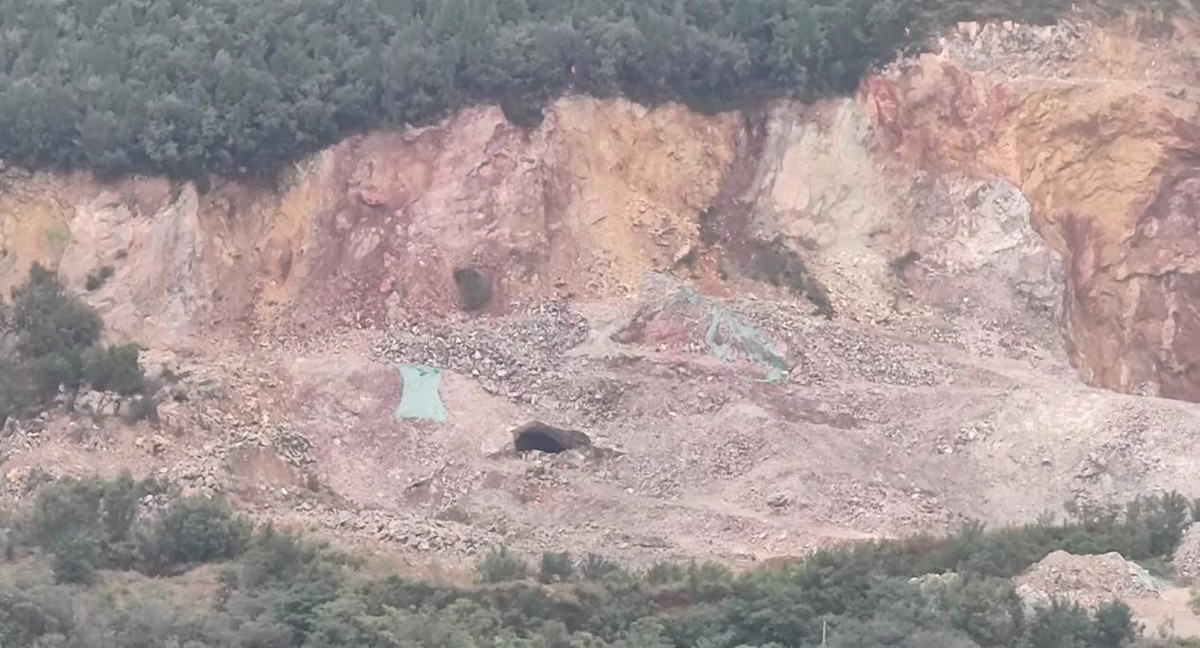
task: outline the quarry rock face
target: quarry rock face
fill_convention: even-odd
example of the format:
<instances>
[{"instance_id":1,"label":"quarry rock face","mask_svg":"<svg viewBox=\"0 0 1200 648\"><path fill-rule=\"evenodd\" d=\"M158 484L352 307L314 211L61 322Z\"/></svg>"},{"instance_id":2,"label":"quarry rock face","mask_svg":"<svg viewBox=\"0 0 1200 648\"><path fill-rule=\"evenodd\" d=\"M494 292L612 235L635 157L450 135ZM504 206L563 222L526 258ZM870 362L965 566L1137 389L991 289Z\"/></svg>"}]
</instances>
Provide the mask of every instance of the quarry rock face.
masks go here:
<instances>
[{"instance_id":1,"label":"quarry rock face","mask_svg":"<svg viewBox=\"0 0 1200 648\"><path fill-rule=\"evenodd\" d=\"M1074 364L1088 383L1119 390L1200 401L1191 333L1198 324L1189 300L1196 234L1191 215L1195 199L1197 110L1184 89L1195 81L1193 73L1163 54L1161 42L1151 45L1140 33L1145 26L1135 22L1096 32L1074 45L1073 64L1054 67L1050 76L1014 73L999 61L992 70L954 59L955 44L949 44L939 56L925 56L915 70L873 79L863 86L889 150L924 169L957 169L976 177L993 175L1017 187L1031 206L1031 225L1064 260L1064 329ZM1179 35L1170 46L1190 50L1190 40Z\"/></svg>"},{"instance_id":2,"label":"quarry rock face","mask_svg":"<svg viewBox=\"0 0 1200 648\"><path fill-rule=\"evenodd\" d=\"M699 214L713 199L732 161L739 121L734 115L706 117L675 107L648 109L618 100L568 99L553 105L543 128L530 132L508 124L497 107L468 110L434 127L402 132L379 132L346 141L295 166L274 186L222 180L202 194L192 184L137 177L104 184L85 175L12 174L0 191L0 289L18 284L34 261L56 267L69 285L83 293L88 273L112 266L113 278L87 294L116 334L168 345L185 344L196 327L235 328L242 325L383 326L415 316L435 317L463 309L464 288L475 294L468 309L500 314L517 304L557 298L622 295L634 289L646 271L671 269L686 252L698 248Z\"/></svg>"},{"instance_id":3,"label":"quarry rock face","mask_svg":"<svg viewBox=\"0 0 1200 648\"><path fill-rule=\"evenodd\" d=\"M0 289L9 290L35 261L52 266L104 314L111 336L164 347L188 346L202 332L382 327L418 319L497 314L545 301L631 297L647 272L673 273L713 295L777 290L813 300L826 314L871 323L925 308L997 323L1039 322L1059 329L1081 377L1095 386L1200 401L1200 230L1199 117L1182 88L1196 81L1181 57L1196 45L1183 27L1151 40L1146 25L1132 19L1103 28L1074 23L1042 28L966 25L931 54L901 62L864 81L859 95L810 106L778 102L755 114L700 115L675 104L648 108L625 101L567 97L552 105L542 126L527 130L508 124L495 106L468 109L432 127L357 136L297 164L273 184L224 179L202 192L191 184L139 177L104 183L87 175L7 172L0 190ZM113 277L88 291L88 276L108 267Z\"/></svg>"},{"instance_id":4,"label":"quarry rock face","mask_svg":"<svg viewBox=\"0 0 1200 648\"><path fill-rule=\"evenodd\" d=\"M749 566L844 541L960 528L966 518L997 525L1024 523L1066 502L1099 505L1168 490L1196 498L1200 415L1200 333L1196 73L1200 44L1189 25L1132 17L1101 25L1075 18L1052 26L964 25L921 56L903 60L866 78L856 94L808 105L779 100L742 113L701 114L679 106L565 96L548 106L541 126L517 128L495 107L473 107L424 128L363 133L298 162L273 179L215 178L201 185L138 175L105 182L84 173L32 173L0 166L0 291L19 285L34 262L47 266L105 317L109 341L145 344L141 361L156 384L154 417L128 424L118 400L92 393L32 420L10 419L0 437L0 499L24 499L48 474L157 476L197 492L226 494L262 517L385 546L416 562L447 556L469 565L485 548L511 542L530 557L546 551L612 554L635 567L688 556Z\"/></svg>"}]
</instances>

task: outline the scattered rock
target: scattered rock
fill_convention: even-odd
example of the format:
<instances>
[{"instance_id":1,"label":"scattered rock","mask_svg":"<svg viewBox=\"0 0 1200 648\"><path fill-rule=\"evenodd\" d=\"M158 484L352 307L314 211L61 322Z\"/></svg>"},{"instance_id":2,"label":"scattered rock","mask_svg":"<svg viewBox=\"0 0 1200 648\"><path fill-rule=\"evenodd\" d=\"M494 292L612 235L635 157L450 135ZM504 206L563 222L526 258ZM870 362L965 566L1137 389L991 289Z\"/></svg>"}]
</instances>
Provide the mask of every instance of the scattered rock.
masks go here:
<instances>
[{"instance_id":1,"label":"scattered rock","mask_svg":"<svg viewBox=\"0 0 1200 648\"><path fill-rule=\"evenodd\" d=\"M767 505L773 508L778 509L786 508L792 502L792 497L786 493L778 492L780 493L775 493L769 496L766 500Z\"/></svg>"},{"instance_id":2,"label":"scattered rock","mask_svg":"<svg viewBox=\"0 0 1200 648\"><path fill-rule=\"evenodd\" d=\"M1187 583L1200 578L1200 523L1190 525L1186 531L1179 545L1175 550L1172 560L1176 575Z\"/></svg>"},{"instance_id":3,"label":"scattered rock","mask_svg":"<svg viewBox=\"0 0 1200 648\"><path fill-rule=\"evenodd\" d=\"M534 308L525 316L506 319L498 323L476 324L464 328L424 331L417 327L401 327L375 349L378 354L398 363L420 364L450 370L476 377L486 390L517 401L531 393L552 394L563 377L560 370L563 354L586 340L589 329L585 319L560 303L547 303Z\"/></svg>"}]
</instances>

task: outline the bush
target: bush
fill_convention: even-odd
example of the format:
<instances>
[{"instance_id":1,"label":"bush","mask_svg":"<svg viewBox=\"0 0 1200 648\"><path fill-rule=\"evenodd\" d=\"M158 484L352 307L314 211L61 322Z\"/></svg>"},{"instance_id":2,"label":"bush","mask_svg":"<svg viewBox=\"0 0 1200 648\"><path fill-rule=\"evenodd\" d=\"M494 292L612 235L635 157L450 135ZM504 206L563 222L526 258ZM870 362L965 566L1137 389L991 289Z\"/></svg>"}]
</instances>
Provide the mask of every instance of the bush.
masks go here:
<instances>
[{"instance_id":1,"label":"bush","mask_svg":"<svg viewBox=\"0 0 1200 648\"><path fill-rule=\"evenodd\" d=\"M581 579L592 581L599 581L611 578L626 578L630 575L620 565L609 559L596 554L589 554L579 563L579 571Z\"/></svg>"},{"instance_id":2,"label":"bush","mask_svg":"<svg viewBox=\"0 0 1200 648\"><path fill-rule=\"evenodd\" d=\"M34 545L51 550L60 539L75 537L97 537L104 533L100 521L103 509L104 483L97 479L62 478L40 489L28 514L25 524L28 536Z\"/></svg>"},{"instance_id":3,"label":"bush","mask_svg":"<svg viewBox=\"0 0 1200 648\"><path fill-rule=\"evenodd\" d=\"M1006 542L1023 545L1013 554L1024 559L1028 548L1067 543L1103 545L1114 527L1102 526L1098 536L1080 526L1054 526L1049 522L992 532L973 524L959 538L872 542L825 550L800 563L735 575L723 566L708 564L659 565L636 579L620 566L598 556L581 564L592 580L574 580L550 588L528 582L462 587L367 574L359 563L323 544L265 527L251 536L248 550L218 574L218 589L212 607L185 600L195 583L167 579L152 582L134 575L121 575L118 586L92 586L113 541L137 527L135 494L153 486L125 477L115 481L63 480L45 487L35 503L44 532L58 531L49 570L38 560L0 566L0 645L35 646L150 645L343 648L380 645L630 648L776 648L819 645L918 648L1126 648L1133 645L1184 646L1181 642L1135 643L1141 631L1127 606L1115 601L1092 613L1062 601L1028 611L1008 578L982 578L968 572L914 582L911 576L950 556L968 566L979 552L994 552ZM233 520L221 502L187 497L173 504L153 525L163 555L176 537L188 556L219 553L207 548L228 543L194 542ZM524 578L528 568L520 557L502 546L484 557L478 570L483 584ZM542 581L561 576L571 561L566 554L544 554ZM977 564L1014 564L1017 559L988 559ZM99 502L95 515L83 509L88 502ZM171 534L167 527L189 530Z\"/></svg>"},{"instance_id":4,"label":"bush","mask_svg":"<svg viewBox=\"0 0 1200 648\"><path fill-rule=\"evenodd\" d=\"M63 609L62 603L44 599L29 591L24 587L19 588L3 582L0 586L0 646L35 646L39 637L55 633L59 633L66 629L70 616L69 611Z\"/></svg>"},{"instance_id":5,"label":"bush","mask_svg":"<svg viewBox=\"0 0 1200 648\"><path fill-rule=\"evenodd\" d=\"M112 346L105 349L94 348L102 333L102 321L93 309L67 292L55 274L35 263L26 283L12 290L13 302L11 308L0 305L0 425L9 417L31 415L45 408L63 389L74 390L86 381L96 389L130 395L143 392L146 387L144 375L138 363L140 348L133 344Z\"/></svg>"},{"instance_id":6,"label":"bush","mask_svg":"<svg viewBox=\"0 0 1200 648\"><path fill-rule=\"evenodd\" d=\"M677 563L665 561L661 561L656 563L644 574L643 579L650 585L659 587L668 585L678 583L684 580L686 573L685 567Z\"/></svg>"},{"instance_id":7,"label":"bush","mask_svg":"<svg viewBox=\"0 0 1200 648\"><path fill-rule=\"evenodd\" d=\"M53 553L51 565L55 581L59 583L90 584L95 580L95 565L99 558L99 551L96 543L93 539L77 534L73 534L55 540L52 547Z\"/></svg>"},{"instance_id":8,"label":"bush","mask_svg":"<svg viewBox=\"0 0 1200 648\"><path fill-rule=\"evenodd\" d=\"M252 536L249 547L241 559L241 569L238 580L242 587L257 588L269 586L288 586L296 582L320 582L330 584L340 583L345 569L354 563L348 556L331 548L328 544L303 538L295 534L278 532L270 524Z\"/></svg>"},{"instance_id":9,"label":"bush","mask_svg":"<svg viewBox=\"0 0 1200 648\"><path fill-rule=\"evenodd\" d=\"M113 266L107 265L88 273L85 282L85 289L90 292L100 289L115 273Z\"/></svg>"},{"instance_id":10,"label":"bush","mask_svg":"<svg viewBox=\"0 0 1200 648\"><path fill-rule=\"evenodd\" d=\"M82 562L94 567L128 569L140 562L140 555L132 541L132 530L137 521L139 501L147 486L136 481L126 472L114 480L62 478L40 489L23 523L23 531L28 541L54 555L55 573L81 574L67 578L87 578ZM66 582L87 582L78 580L70 580Z\"/></svg>"},{"instance_id":11,"label":"bush","mask_svg":"<svg viewBox=\"0 0 1200 648\"><path fill-rule=\"evenodd\" d=\"M31 378L31 372L27 365L17 358L15 352L7 351L1 347L4 341L0 338L0 427L1 429L9 417L20 417L31 413L31 406L37 400L35 386Z\"/></svg>"},{"instance_id":12,"label":"bush","mask_svg":"<svg viewBox=\"0 0 1200 648\"><path fill-rule=\"evenodd\" d=\"M111 391L127 396L143 393L146 385L144 372L139 363L141 347L136 344L113 345L104 349L95 349L88 354L84 372L86 379L92 388L98 391Z\"/></svg>"},{"instance_id":13,"label":"bush","mask_svg":"<svg viewBox=\"0 0 1200 648\"><path fill-rule=\"evenodd\" d=\"M236 515L224 501L200 496L189 496L176 499L155 522L152 532L145 541L143 550L155 571L161 571L167 567L235 558L246 550L252 530L252 524L246 518Z\"/></svg>"},{"instance_id":14,"label":"bush","mask_svg":"<svg viewBox=\"0 0 1200 648\"><path fill-rule=\"evenodd\" d=\"M81 353L98 341L102 330L102 323L98 315L80 300L68 294L56 275L38 264L33 264L28 281L20 287L13 289L13 326L18 334L17 347L22 356L28 358L63 357L71 366L82 367Z\"/></svg>"},{"instance_id":15,"label":"bush","mask_svg":"<svg viewBox=\"0 0 1200 648\"><path fill-rule=\"evenodd\" d=\"M476 566L476 580L480 583L491 584L522 580L528 577L529 567L524 558L514 552L506 546L500 546L493 549L485 556L479 562Z\"/></svg>"},{"instance_id":16,"label":"bush","mask_svg":"<svg viewBox=\"0 0 1200 648\"><path fill-rule=\"evenodd\" d=\"M569 581L574 575L574 568L571 556L566 552L546 552L542 556L538 578L539 582L546 584Z\"/></svg>"},{"instance_id":17,"label":"bush","mask_svg":"<svg viewBox=\"0 0 1200 648\"><path fill-rule=\"evenodd\" d=\"M1093 636L1091 645L1097 648L1121 648L1132 644L1140 634L1143 629L1134 621L1132 611L1128 605L1119 601L1114 601L1099 607L1094 614Z\"/></svg>"}]
</instances>

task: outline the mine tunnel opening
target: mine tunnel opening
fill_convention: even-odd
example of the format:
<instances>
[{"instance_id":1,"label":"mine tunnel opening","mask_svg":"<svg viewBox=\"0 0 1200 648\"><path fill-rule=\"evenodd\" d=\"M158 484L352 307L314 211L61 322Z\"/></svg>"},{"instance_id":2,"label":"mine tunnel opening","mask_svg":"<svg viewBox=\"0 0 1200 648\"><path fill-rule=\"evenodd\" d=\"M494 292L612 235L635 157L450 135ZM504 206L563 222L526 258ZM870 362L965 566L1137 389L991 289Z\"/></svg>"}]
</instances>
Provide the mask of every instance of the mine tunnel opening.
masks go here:
<instances>
[{"instance_id":1,"label":"mine tunnel opening","mask_svg":"<svg viewBox=\"0 0 1200 648\"><path fill-rule=\"evenodd\" d=\"M466 267L454 270L453 277L458 293L461 306L465 311L476 311L484 309L490 303L492 296L492 286L487 277L477 269L472 267Z\"/></svg>"},{"instance_id":2,"label":"mine tunnel opening","mask_svg":"<svg viewBox=\"0 0 1200 648\"><path fill-rule=\"evenodd\" d=\"M558 428L539 422L533 422L520 427L513 431L514 448L517 453L536 451L551 454L556 454L575 449L588 447L592 444L590 438L582 432Z\"/></svg>"}]
</instances>

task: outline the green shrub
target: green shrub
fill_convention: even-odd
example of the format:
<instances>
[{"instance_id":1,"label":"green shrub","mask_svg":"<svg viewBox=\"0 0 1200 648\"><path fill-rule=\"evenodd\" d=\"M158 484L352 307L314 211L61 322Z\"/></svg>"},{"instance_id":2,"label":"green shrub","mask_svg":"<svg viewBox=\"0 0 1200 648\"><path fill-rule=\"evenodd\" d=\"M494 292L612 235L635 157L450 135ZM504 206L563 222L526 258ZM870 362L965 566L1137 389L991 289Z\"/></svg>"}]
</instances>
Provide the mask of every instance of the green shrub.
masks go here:
<instances>
[{"instance_id":1,"label":"green shrub","mask_svg":"<svg viewBox=\"0 0 1200 648\"><path fill-rule=\"evenodd\" d=\"M1097 648L1120 648L1131 645L1140 634L1142 629L1139 624L1134 621L1131 608L1125 602L1114 601L1099 607L1094 614L1091 645Z\"/></svg>"},{"instance_id":2,"label":"green shrub","mask_svg":"<svg viewBox=\"0 0 1200 648\"><path fill-rule=\"evenodd\" d=\"M104 484L98 479L78 479L67 477L45 486L39 490L27 515L25 527L32 544L52 551L58 539L72 537L99 537L103 532L100 520L103 508Z\"/></svg>"},{"instance_id":3,"label":"green shrub","mask_svg":"<svg viewBox=\"0 0 1200 648\"><path fill-rule=\"evenodd\" d=\"M69 627L70 611L63 609L65 601L54 601L43 598L23 587L17 587L10 583L0 583L0 646L36 646L39 638L48 635L60 633Z\"/></svg>"},{"instance_id":4,"label":"green shrub","mask_svg":"<svg viewBox=\"0 0 1200 648\"><path fill-rule=\"evenodd\" d=\"M23 285L13 289L13 325L18 334L18 350L25 357L35 358L55 355L76 356L99 340L103 325L98 315L80 300L68 294L56 274L35 263L30 270L29 280Z\"/></svg>"},{"instance_id":5,"label":"green shrub","mask_svg":"<svg viewBox=\"0 0 1200 648\"><path fill-rule=\"evenodd\" d=\"M1007 577L985 578L969 571L913 580L931 565L948 563L1006 569L1049 547L1094 546L1152 535L1127 529L1160 528L1158 512L1173 510L1170 498L1118 509L1095 527L1078 522L1056 525L1049 520L1013 529L988 530L972 524L954 537L871 542L829 549L787 567L732 574L727 568L709 563L661 564L636 579L618 564L597 557L582 564L589 576L548 587L526 581L526 562L506 548L497 548L480 562L481 585L455 586L367 574L360 563L317 542L266 527L251 535L248 549L220 572L213 605L187 599L195 590L193 581L121 575L109 586L95 586L97 569L114 564L112 547L138 527L135 494L156 486L127 477L116 480L62 480L44 487L27 519L55 532L49 567L35 560L0 566L0 645L35 646L315 646L337 648L364 646L502 646L512 648L775 648L824 645L911 648L1113 648L1189 645L1181 642L1137 642L1141 631L1128 607L1115 601L1091 613L1063 601L1028 610ZM184 497L153 525L160 553L177 543L189 557L207 552L214 543L192 541L231 519L210 501ZM570 561L566 554L545 554L542 573L559 575ZM174 525L191 531L168 534L163 519L206 521Z\"/></svg>"},{"instance_id":6,"label":"green shrub","mask_svg":"<svg viewBox=\"0 0 1200 648\"><path fill-rule=\"evenodd\" d=\"M241 568L238 579L242 587L258 588L268 586L288 586L294 582L315 581L333 584L340 583L346 569L355 563L350 557L332 548L326 543L304 538L295 534L278 532L270 524L253 534L249 547L241 559Z\"/></svg>"},{"instance_id":7,"label":"green shrub","mask_svg":"<svg viewBox=\"0 0 1200 648\"><path fill-rule=\"evenodd\" d=\"M246 550L252 531L252 524L246 518L236 515L225 501L201 496L186 496L173 501L154 523L151 534L144 542L144 552L155 570L160 571L168 567L230 559L236 557Z\"/></svg>"},{"instance_id":8,"label":"green shrub","mask_svg":"<svg viewBox=\"0 0 1200 648\"><path fill-rule=\"evenodd\" d=\"M4 425L8 418L28 415L33 409L33 405L37 400L36 391L31 372L27 365L18 358L15 353L0 348L0 428Z\"/></svg>"},{"instance_id":9,"label":"green shrub","mask_svg":"<svg viewBox=\"0 0 1200 648\"><path fill-rule=\"evenodd\" d=\"M539 582L546 584L569 581L574 575L574 566L570 554L566 552L547 552L542 554L538 578Z\"/></svg>"},{"instance_id":10,"label":"green shrub","mask_svg":"<svg viewBox=\"0 0 1200 648\"><path fill-rule=\"evenodd\" d=\"M623 567L612 560L596 554L588 554L579 564L579 574L582 579L592 581L599 581L611 578L627 578L629 575Z\"/></svg>"},{"instance_id":11,"label":"green shrub","mask_svg":"<svg viewBox=\"0 0 1200 648\"><path fill-rule=\"evenodd\" d=\"M1088 613L1076 604L1055 600L1047 606L1037 608L1028 626L1023 645L1029 648L1092 648L1093 628Z\"/></svg>"},{"instance_id":12,"label":"green shrub","mask_svg":"<svg viewBox=\"0 0 1200 648\"><path fill-rule=\"evenodd\" d=\"M113 345L103 349L95 349L88 353L84 374L86 379L92 388L98 391L109 391L128 396L142 393L145 389L146 384L144 372L139 363L141 347L136 344Z\"/></svg>"},{"instance_id":13,"label":"green shrub","mask_svg":"<svg viewBox=\"0 0 1200 648\"><path fill-rule=\"evenodd\" d=\"M59 479L41 488L23 522L24 535L30 543L52 554L56 560L68 561L61 568L71 573L83 573L74 567L83 560L97 567L127 569L139 563L141 558L132 538L132 531L137 521L140 496L146 492L146 484L135 481L127 472L112 480L104 480L94 477L78 479L68 477ZM76 544L64 547L64 538ZM88 546L79 545L80 539L86 539Z\"/></svg>"},{"instance_id":14,"label":"green shrub","mask_svg":"<svg viewBox=\"0 0 1200 648\"><path fill-rule=\"evenodd\" d=\"M500 546L493 549L478 562L475 569L477 582L491 584L522 580L528 577L529 567L524 558L505 546Z\"/></svg>"},{"instance_id":15,"label":"green shrub","mask_svg":"<svg viewBox=\"0 0 1200 648\"><path fill-rule=\"evenodd\" d=\"M113 266L107 265L92 271L87 276L85 282L85 289L90 292L100 289L115 273Z\"/></svg>"},{"instance_id":16,"label":"green shrub","mask_svg":"<svg viewBox=\"0 0 1200 648\"><path fill-rule=\"evenodd\" d=\"M0 305L0 424L11 416L27 416L42 410L64 389L70 391L87 382L97 389L129 395L141 393L146 389L144 375L138 363L140 348L133 344L111 346L106 349L95 348L102 331L102 321L93 309L66 291L56 274L35 263L26 282L12 291L13 302L11 307Z\"/></svg>"},{"instance_id":17,"label":"green shrub","mask_svg":"<svg viewBox=\"0 0 1200 648\"><path fill-rule=\"evenodd\" d=\"M52 570L56 583L89 584L95 580L95 566L100 557L99 549L95 540L79 534L71 534L55 540L52 546Z\"/></svg>"},{"instance_id":18,"label":"green shrub","mask_svg":"<svg viewBox=\"0 0 1200 648\"><path fill-rule=\"evenodd\" d=\"M67 293L55 274L35 263L26 283L13 289L12 326L16 339L16 350L31 375L35 398L42 402L52 399L62 386L73 388L82 383L83 353L99 339L102 328L101 319L87 305Z\"/></svg>"}]
</instances>

